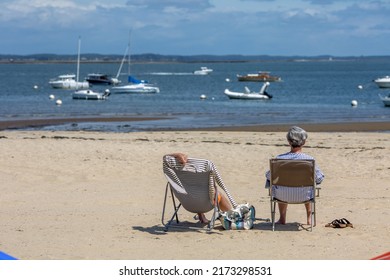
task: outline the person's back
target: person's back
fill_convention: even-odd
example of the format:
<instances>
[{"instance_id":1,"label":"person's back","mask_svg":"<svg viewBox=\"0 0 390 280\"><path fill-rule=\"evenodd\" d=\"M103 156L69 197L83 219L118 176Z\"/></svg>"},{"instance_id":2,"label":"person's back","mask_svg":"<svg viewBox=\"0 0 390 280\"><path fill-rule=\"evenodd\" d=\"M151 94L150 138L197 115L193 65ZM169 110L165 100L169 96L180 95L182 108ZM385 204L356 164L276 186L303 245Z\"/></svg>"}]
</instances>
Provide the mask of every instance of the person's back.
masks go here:
<instances>
[{"instance_id":1,"label":"person's back","mask_svg":"<svg viewBox=\"0 0 390 280\"><path fill-rule=\"evenodd\" d=\"M302 152L303 145L305 144L307 137L306 131L299 127L294 126L289 129L287 135L287 139L290 146L290 151L286 153L278 155L276 158L283 159L291 159L295 160L304 159L310 159L314 160L313 157ZM308 200L314 197L315 194L310 187L306 188L294 189L276 185L270 186L272 194L278 199L284 201L295 202ZM277 223L281 224L285 224L286 220L287 204L279 203L278 206L279 206L280 218ZM324 175L320 169L316 165L316 183L319 184L323 181ZM310 203L305 204L307 215L307 223L310 224L310 218L311 212ZM267 171L266 174L267 181L271 180L270 179L270 171Z\"/></svg>"}]
</instances>

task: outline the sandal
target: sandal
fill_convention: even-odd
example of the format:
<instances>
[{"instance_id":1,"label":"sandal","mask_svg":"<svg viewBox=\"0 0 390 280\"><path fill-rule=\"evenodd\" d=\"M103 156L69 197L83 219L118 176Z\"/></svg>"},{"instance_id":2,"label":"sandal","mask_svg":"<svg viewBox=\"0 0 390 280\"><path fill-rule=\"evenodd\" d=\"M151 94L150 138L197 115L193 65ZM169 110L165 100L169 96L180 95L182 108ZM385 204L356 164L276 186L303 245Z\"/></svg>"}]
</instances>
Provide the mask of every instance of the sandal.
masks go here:
<instances>
[{"instance_id":1,"label":"sandal","mask_svg":"<svg viewBox=\"0 0 390 280\"><path fill-rule=\"evenodd\" d=\"M334 220L330 223L326 224L325 227L340 228L345 228L348 226L341 220L336 219Z\"/></svg>"},{"instance_id":2,"label":"sandal","mask_svg":"<svg viewBox=\"0 0 390 280\"><path fill-rule=\"evenodd\" d=\"M353 224L349 222L346 218L343 218L339 220L341 221L347 226L345 227L349 227L353 228Z\"/></svg>"}]
</instances>

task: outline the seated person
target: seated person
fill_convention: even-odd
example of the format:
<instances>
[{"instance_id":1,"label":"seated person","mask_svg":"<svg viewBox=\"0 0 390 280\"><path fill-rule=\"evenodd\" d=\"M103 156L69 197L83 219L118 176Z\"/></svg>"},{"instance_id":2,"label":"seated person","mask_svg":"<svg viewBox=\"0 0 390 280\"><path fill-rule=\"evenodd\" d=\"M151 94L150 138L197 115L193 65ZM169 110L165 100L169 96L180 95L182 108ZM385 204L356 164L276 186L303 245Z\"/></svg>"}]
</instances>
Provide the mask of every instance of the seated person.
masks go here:
<instances>
[{"instance_id":1,"label":"seated person","mask_svg":"<svg viewBox=\"0 0 390 280\"><path fill-rule=\"evenodd\" d=\"M290 151L286 153L278 155L276 158L285 159L314 159L313 157L302 152L303 146L305 143L308 136L306 131L299 127L294 126L289 129L287 136L287 140L290 146ZM299 190L294 190L294 193L287 191L289 188L281 186L272 186L271 191L274 196L278 199L284 201L296 202L310 199L314 197L315 193L313 193L311 188L302 188ZM280 218L277 223L280 224L286 224L287 204L282 203L278 203L278 206L280 214ZM323 181L324 175L316 165L316 183L319 184ZM305 206L307 214L307 224L310 224L311 208L310 203L306 203ZM266 187L269 186L270 175L270 171L266 171L266 176L267 180Z\"/></svg>"},{"instance_id":2,"label":"seated person","mask_svg":"<svg viewBox=\"0 0 390 280\"><path fill-rule=\"evenodd\" d=\"M233 208L229 200L223 195L219 192L218 195L218 199L219 207L221 211L227 211L232 209ZM185 164L187 161L188 157L186 154L182 153L173 153L168 155L176 158L180 163ZM205 217L205 213L197 213L197 215L201 223L205 223L205 224L209 223L209 220Z\"/></svg>"}]
</instances>

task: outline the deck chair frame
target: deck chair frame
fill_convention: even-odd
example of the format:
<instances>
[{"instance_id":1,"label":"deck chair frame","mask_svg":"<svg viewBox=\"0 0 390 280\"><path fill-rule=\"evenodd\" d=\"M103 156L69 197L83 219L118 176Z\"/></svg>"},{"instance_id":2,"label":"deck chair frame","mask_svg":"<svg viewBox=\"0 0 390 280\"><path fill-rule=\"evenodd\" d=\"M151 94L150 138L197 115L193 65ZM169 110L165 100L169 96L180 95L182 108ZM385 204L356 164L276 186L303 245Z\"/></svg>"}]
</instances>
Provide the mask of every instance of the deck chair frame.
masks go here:
<instances>
[{"instance_id":1,"label":"deck chair frame","mask_svg":"<svg viewBox=\"0 0 390 280\"><path fill-rule=\"evenodd\" d=\"M275 221L276 203L293 204L302 204L311 203L311 222L310 231L312 231L313 227L316 223L316 185L315 164L315 160L309 159L302 159L298 160L294 159L280 159L274 158L270 160L270 181L271 187L270 192L271 214L272 230L275 231ZM308 187L312 188L313 198L304 201L294 202L283 201L276 198L272 191L272 186L274 186L277 185L289 188L297 188Z\"/></svg>"},{"instance_id":2,"label":"deck chair frame","mask_svg":"<svg viewBox=\"0 0 390 280\"><path fill-rule=\"evenodd\" d=\"M204 228L199 227L183 226L178 224L180 224L178 213L182 205L175 197L174 191L171 186L169 182L166 185L162 215L162 223L164 226L164 231L167 232L170 227L182 228L186 228L200 230ZM212 216L209 223L208 224L206 230L210 231L214 228L215 222L218 216L219 207L217 197L218 192L216 192L215 201L217 201L217 204L209 211L213 210ZM167 204L167 203L169 192L172 200L173 210L174 211L171 217L167 222L165 219L165 212Z\"/></svg>"},{"instance_id":3,"label":"deck chair frame","mask_svg":"<svg viewBox=\"0 0 390 280\"><path fill-rule=\"evenodd\" d=\"M164 156L163 161L163 168L164 174L168 181L166 185L164 199L162 214L162 223L164 226L164 231L168 231L170 227L197 229L195 230L205 229L209 232L214 228L215 222L218 217L219 212L218 195L218 185L226 194L233 206L238 206L232 197L223 182L214 164L209 160L193 158L189 158L186 164L182 164L176 161L175 157L169 156ZM184 226L180 224L179 217L179 210L183 208L192 213L204 213L212 211L212 215L209 224L208 222L207 228L201 227ZM165 218L167 210L168 196L171 196L173 208L173 213L170 219L166 221Z\"/></svg>"}]
</instances>

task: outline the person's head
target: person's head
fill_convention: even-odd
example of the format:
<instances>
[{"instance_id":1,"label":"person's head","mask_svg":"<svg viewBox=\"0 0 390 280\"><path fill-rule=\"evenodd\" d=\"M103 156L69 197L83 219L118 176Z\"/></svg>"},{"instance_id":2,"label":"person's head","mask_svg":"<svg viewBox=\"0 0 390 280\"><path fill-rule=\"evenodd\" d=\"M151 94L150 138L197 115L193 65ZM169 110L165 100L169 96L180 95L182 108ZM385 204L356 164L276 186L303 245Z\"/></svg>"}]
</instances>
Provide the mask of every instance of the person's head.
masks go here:
<instances>
[{"instance_id":1,"label":"person's head","mask_svg":"<svg viewBox=\"0 0 390 280\"><path fill-rule=\"evenodd\" d=\"M308 136L306 131L301 128L297 126L294 126L290 128L287 134L287 139L289 143L293 148L300 147L304 145L306 140Z\"/></svg>"}]
</instances>

